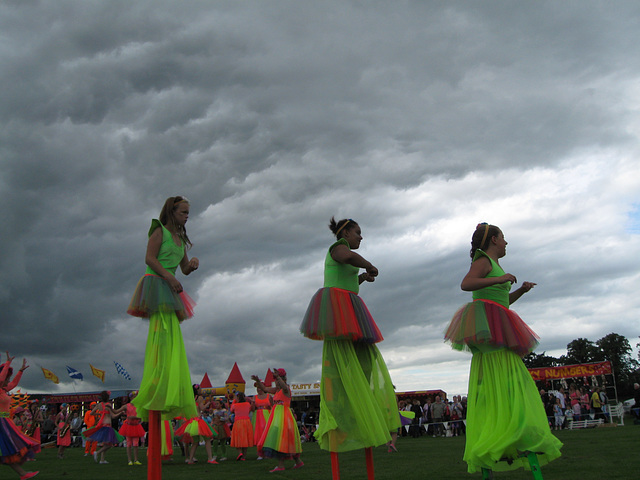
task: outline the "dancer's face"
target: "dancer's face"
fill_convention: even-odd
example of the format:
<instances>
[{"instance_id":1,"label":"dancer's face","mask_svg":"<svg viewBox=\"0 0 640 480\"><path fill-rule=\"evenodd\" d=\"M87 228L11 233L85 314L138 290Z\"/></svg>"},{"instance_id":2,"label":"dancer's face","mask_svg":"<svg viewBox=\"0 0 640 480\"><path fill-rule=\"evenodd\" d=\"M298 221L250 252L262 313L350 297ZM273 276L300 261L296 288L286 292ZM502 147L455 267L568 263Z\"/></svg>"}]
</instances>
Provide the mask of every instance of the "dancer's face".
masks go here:
<instances>
[{"instance_id":1,"label":"dancer's face","mask_svg":"<svg viewBox=\"0 0 640 480\"><path fill-rule=\"evenodd\" d=\"M176 208L173 213L175 220L178 225L184 226L188 220L190 208L189 204L185 202L181 202Z\"/></svg>"},{"instance_id":2,"label":"dancer's face","mask_svg":"<svg viewBox=\"0 0 640 480\"><path fill-rule=\"evenodd\" d=\"M343 238L346 239L349 244L349 247L353 250L358 249L363 238L361 234L361 230L360 226L356 224L354 227L348 230L344 233Z\"/></svg>"},{"instance_id":3,"label":"dancer's face","mask_svg":"<svg viewBox=\"0 0 640 480\"><path fill-rule=\"evenodd\" d=\"M506 247L508 243L505 239L502 231L500 231L498 235L493 237L492 241L493 241L496 246L498 258L503 258L506 254Z\"/></svg>"}]
</instances>

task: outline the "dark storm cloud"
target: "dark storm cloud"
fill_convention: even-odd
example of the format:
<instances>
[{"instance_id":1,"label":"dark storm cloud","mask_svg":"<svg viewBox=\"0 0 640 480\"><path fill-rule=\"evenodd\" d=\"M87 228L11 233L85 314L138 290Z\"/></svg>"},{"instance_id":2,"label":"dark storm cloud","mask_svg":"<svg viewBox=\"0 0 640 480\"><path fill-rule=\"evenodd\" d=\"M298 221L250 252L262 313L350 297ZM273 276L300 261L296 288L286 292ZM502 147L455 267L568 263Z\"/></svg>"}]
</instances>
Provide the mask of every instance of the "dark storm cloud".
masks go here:
<instances>
[{"instance_id":1,"label":"dark storm cloud","mask_svg":"<svg viewBox=\"0 0 640 480\"><path fill-rule=\"evenodd\" d=\"M445 365L459 390L467 360L441 343L442 329L457 306L468 299L457 287L466 270L469 235L478 220L499 223L513 241L504 264L540 283L535 292L517 305L524 318L545 329L541 349L562 349L581 329L599 339L605 298L625 306L605 323L623 335L637 336L624 312L637 308L627 284L636 280L637 234L628 231L628 213L637 203L637 59L630 54L639 40L637 3L618 3L614 9L596 2L515 4L508 2L201 2L47 1L3 3L0 7L0 152L3 240L1 293L3 348L29 359L33 366L23 382L26 389L49 390L54 387L39 375L36 364L54 369L62 378L66 363L86 371L88 361L107 371L113 388L131 386L140 379L147 324L124 313L143 267L146 233L166 197L183 193L193 202L188 230L203 268L183 281L199 302L195 317L182 325L195 381L207 370L214 383L222 383L236 360L246 378L271 366L290 366L290 380L315 380L319 375L320 343L306 340L296 331L307 302L322 280L322 260L331 237L326 225L331 215L358 218L366 238L361 252L381 269L381 278L361 291L387 339L380 345L400 386L446 381L433 373ZM135 378L131 383L113 374L112 360L119 360ZM598 242L587 225L599 224ZM428 361L421 378L413 368ZM87 377L86 390L102 386Z\"/></svg>"}]
</instances>

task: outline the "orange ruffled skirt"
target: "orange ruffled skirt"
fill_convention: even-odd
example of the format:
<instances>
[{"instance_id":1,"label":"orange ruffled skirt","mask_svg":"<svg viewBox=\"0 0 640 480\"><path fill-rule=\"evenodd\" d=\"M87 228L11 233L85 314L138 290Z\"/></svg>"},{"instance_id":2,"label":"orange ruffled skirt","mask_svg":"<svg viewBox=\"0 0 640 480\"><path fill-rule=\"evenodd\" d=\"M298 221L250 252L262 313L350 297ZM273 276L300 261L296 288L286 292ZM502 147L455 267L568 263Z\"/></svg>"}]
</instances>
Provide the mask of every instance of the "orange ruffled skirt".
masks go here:
<instances>
[{"instance_id":1,"label":"orange ruffled skirt","mask_svg":"<svg viewBox=\"0 0 640 480\"><path fill-rule=\"evenodd\" d=\"M251 421L248 417L243 418L237 418L235 419L231 433L231 437L230 446L236 448L250 447L254 446L254 436L253 427Z\"/></svg>"},{"instance_id":2,"label":"orange ruffled skirt","mask_svg":"<svg viewBox=\"0 0 640 480\"><path fill-rule=\"evenodd\" d=\"M491 351L501 348L506 348L521 356L525 355L534 350L538 343L539 336L513 311L495 302L487 300L476 300L461 307L455 314L445 334L445 341L449 342L453 349L473 351Z\"/></svg>"}]
</instances>

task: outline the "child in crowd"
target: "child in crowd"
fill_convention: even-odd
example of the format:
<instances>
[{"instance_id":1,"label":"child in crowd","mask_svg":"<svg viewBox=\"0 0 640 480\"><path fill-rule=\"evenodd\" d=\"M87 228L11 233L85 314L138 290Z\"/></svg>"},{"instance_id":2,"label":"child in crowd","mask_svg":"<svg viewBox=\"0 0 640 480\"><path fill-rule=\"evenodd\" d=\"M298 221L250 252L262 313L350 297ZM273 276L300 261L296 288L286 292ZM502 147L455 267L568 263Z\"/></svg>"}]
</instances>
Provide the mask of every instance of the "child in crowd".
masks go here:
<instances>
[{"instance_id":1,"label":"child in crowd","mask_svg":"<svg viewBox=\"0 0 640 480\"><path fill-rule=\"evenodd\" d=\"M236 400L231 406L231 412L235 415L234 419L233 428L231 434L231 441L230 445L238 450L238 455L236 460L241 461L246 461L246 456L247 448L254 446L253 433L254 435L252 424L249 416L250 412L254 410L254 405L246 400L245 394L239 391L236 395Z\"/></svg>"}]
</instances>

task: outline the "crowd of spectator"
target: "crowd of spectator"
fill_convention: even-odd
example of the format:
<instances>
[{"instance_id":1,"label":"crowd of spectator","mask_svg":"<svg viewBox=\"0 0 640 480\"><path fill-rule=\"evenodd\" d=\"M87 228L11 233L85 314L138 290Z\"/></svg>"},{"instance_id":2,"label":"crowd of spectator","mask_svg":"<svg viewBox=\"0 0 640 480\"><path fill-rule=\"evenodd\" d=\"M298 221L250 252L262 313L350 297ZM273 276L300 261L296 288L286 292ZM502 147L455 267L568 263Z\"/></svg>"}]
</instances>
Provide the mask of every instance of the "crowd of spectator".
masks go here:
<instances>
[{"instance_id":1,"label":"crowd of spectator","mask_svg":"<svg viewBox=\"0 0 640 480\"><path fill-rule=\"evenodd\" d=\"M406 399L398 401L398 409L401 411L413 412L415 415L410 425L406 428L401 428L401 436L407 436L418 437L424 435L429 435L434 437L455 436L459 436L465 432L464 418L466 418L467 402L466 397L458 396L454 395L451 401L448 401L439 394L432 398L427 396L424 402L419 398Z\"/></svg>"},{"instance_id":2,"label":"crowd of spectator","mask_svg":"<svg viewBox=\"0 0 640 480\"><path fill-rule=\"evenodd\" d=\"M596 420L601 419L606 423L611 421L608 406L608 397L605 388L598 386L590 386L586 384L579 386L572 382L566 391L563 386L556 390L540 390L540 394L551 428L557 430L568 427L569 422L590 419Z\"/></svg>"},{"instance_id":3,"label":"crowd of spectator","mask_svg":"<svg viewBox=\"0 0 640 480\"><path fill-rule=\"evenodd\" d=\"M419 437L424 435L438 437L464 435L467 406L467 398L455 394L450 401L442 395L424 397L406 398L398 401L398 410L413 412L414 416L407 428L402 427L399 433L403 436ZM557 390L539 390L551 428L557 430L568 427L568 422L573 420L602 418L605 423L611 421L608 409L608 399L605 388L597 386L579 385L572 383L567 388L561 387ZM310 406L305 412L295 408L294 412L303 441L311 442L315 441L314 434L319 417L319 410ZM57 407L53 405L43 410L41 429L42 443L55 441L58 428L55 421ZM70 425L74 446L80 446L82 442L82 431L85 427L82 415L79 411L71 411ZM122 419L114 419L113 429L119 430ZM636 406L640 405L640 388L636 390L638 398ZM232 415L228 421L233 422Z\"/></svg>"}]
</instances>

